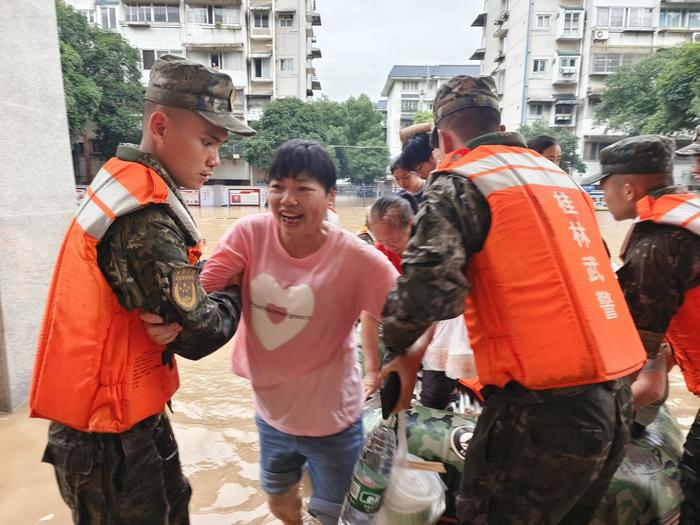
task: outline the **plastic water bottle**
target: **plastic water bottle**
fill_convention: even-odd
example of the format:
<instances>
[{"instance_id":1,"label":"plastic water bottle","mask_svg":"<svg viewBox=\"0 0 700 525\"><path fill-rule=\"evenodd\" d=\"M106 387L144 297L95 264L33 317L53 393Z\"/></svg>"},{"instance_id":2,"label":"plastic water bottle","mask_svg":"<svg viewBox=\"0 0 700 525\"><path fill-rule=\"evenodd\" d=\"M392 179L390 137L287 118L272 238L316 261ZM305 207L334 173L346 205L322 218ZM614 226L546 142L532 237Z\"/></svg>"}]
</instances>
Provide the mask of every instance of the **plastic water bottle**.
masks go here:
<instances>
[{"instance_id":1,"label":"plastic water bottle","mask_svg":"<svg viewBox=\"0 0 700 525\"><path fill-rule=\"evenodd\" d=\"M382 498L389 481L396 445L396 436L394 430L382 424L378 424L365 439L361 455L355 467L350 487L346 496L339 520L339 525L368 525L373 523L375 517L381 506Z\"/></svg>"}]
</instances>

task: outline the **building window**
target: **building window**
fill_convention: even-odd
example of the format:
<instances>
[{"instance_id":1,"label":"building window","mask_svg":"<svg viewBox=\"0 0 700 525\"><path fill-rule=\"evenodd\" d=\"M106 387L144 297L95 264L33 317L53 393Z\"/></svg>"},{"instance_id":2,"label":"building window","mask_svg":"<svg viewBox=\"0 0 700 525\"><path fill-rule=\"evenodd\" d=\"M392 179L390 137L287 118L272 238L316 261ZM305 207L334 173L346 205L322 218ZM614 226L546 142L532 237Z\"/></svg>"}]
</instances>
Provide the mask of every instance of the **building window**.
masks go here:
<instances>
[{"instance_id":1,"label":"building window","mask_svg":"<svg viewBox=\"0 0 700 525\"><path fill-rule=\"evenodd\" d=\"M592 99L592 98L588 100L588 104L587 108L589 117L594 117L596 108L600 103L600 99Z\"/></svg>"},{"instance_id":2,"label":"building window","mask_svg":"<svg viewBox=\"0 0 700 525\"><path fill-rule=\"evenodd\" d=\"M179 4L124 4L124 20L128 22L161 22L180 23L180 15Z\"/></svg>"},{"instance_id":3,"label":"building window","mask_svg":"<svg viewBox=\"0 0 700 525\"><path fill-rule=\"evenodd\" d=\"M700 11L689 11L688 14L688 27L692 29L696 29L700 28Z\"/></svg>"},{"instance_id":4,"label":"building window","mask_svg":"<svg viewBox=\"0 0 700 525\"><path fill-rule=\"evenodd\" d=\"M205 24L215 24L240 25L240 10L212 5L205 5L207 6L188 7L187 12L187 20L190 23Z\"/></svg>"},{"instance_id":5,"label":"building window","mask_svg":"<svg viewBox=\"0 0 700 525\"><path fill-rule=\"evenodd\" d=\"M401 119L400 122L400 129L403 129L413 124L413 121L410 119Z\"/></svg>"},{"instance_id":6,"label":"building window","mask_svg":"<svg viewBox=\"0 0 700 525\"><path fill-rule=\"evenodd\" d=\"M284 58L280 59L280 70L282 71L293 72L294 70L294 59L292 58Z\"/></svg>"},{"instance_id":7,"label":"building window","mask_svg":"<svg viewBox=\"0 0 700 525\"><path fill-rule=\"evenodd\" d=\"M80 10L79 12L85 17L88 22L94 24L95 22L95 11L93 10Z\"/></svg>"},{"instance_id":8,"label":"building window","mask_svg":"<svg viewBox=\"0 0 700 525\"><path fill-rule=\"evenodd\" d=\"M425 102L425 106L426 110L431 111L433 110L434 104L432 101L430 102Z\"/></svg>"},{"instance_id":9,"label":"building window","mask_svg":"<svg viewBox=\"0 0 700 525\"><path fill-rule=\"evenodd\" d=\"M625 7L597 7L596 26L600 27L623 28L625 21Z\"/></svg>"},{"instance_id":10,"label":"building window","mask_svg":"<svg viewBox=\"0 0 700 525\"><path fill-rule=\"evenodd\" d=\"M635 63L648 56L647 54L631 53L594 53L592 57L592 73L597 74L606 74L613 73L619 69L622 66Z\"/></svg>"},{"instance_id":11,"label":"building window","mask_svg":"<svg viewBox=\"0 0 700 525\"><path fill-rule=\"evenodd\" d=\"M540 118L544 116L545 110L544 103L531 103L528 105L529 109L529 116L532 118Z\"/></svg>"},{"instance_id":12,"label":"building window","mask_svg":"<svg viewBox=\"0 0 700 525\"><path fill-rule=\"evenodd\" d=\"M269 28L269 13L256 12L254 15L254 28Z\"/></svg>"},{"instance_id":13,"label":"building window","mask_svg":"<svg viewBox=\"0 0 700 525\"><path fill-rule=\"evenodd\" d=\"M153 64L156 59L160 58L165 55L172 55L183 56L183 53L181 49L169 50L150 50L142 49L141 52L141 57L142 69L147 70L152 69Z\"/></svg>"},{"instance_id":14,"label":"building window","mask_svg":"<svg viewBox=\"0 0 700 525\"><path fill-rule=\"evenodd\" d=\"M576 72L577 67L578 57L560 57L560 67L561 73L566 74L572 74Z\"/></svg>"},{"instance_id":15,"label":"building window","mask_svg":"<svg viewBox=\"0 0 700 525\"><path fill-rule=\"evenodd\" d=\"M684 28L695 29L700 28L700 11L670 10L662 9L660 12L660 17L659 24L661 27L672 28Z\"/></svg>"},{"instance_id":16,"label":"building window","mask_svg":"<svg viewBox=\"0 0 700 525\"><path fill-rule=\"evenodd\" d=\"M101 27L107 29L116 29L116 7L100 7L101 17Z\"/></svg>"},{"instance_id":17,"label":"building window","mask_svg":"<svg viewBox=\"0 0 700 525\"><path fill-rule=\"evenodd\" d=\"M580 29L581 11L565 11L564 16L564 34L571 33L579 33Z\"/></svg>"},{"instance_id":18,"label":"building window","mask_svg":"<svg viewBox=\"0 0 700 525\"><path fill-rule=\"evenodd\" d=\"M554 120L555 124L560 125L572 125L575 108L574 104L557 104L555 107L555 115Z\"/></svg>"},{"instance_id":19,"label":"building window","mask_svg":"<svg viewBox=\"0 0 700 525\"><path fill-rule=\"evenodd\" d=\"M536 14L535 29L540 30L548 30L550 27L551 14Z\"/></svg>"},{"instance_id":20,"label":"building window","mask_svg":"<svg viewBox=\"0 0 700 525\"><path fill-rule=\"evenodd\" d=\"M546 71L546 59L534 59L533 62L533 73L545 73Z\"/></svg>"},{"instance_id":21,"label":"building window","mask_svg":"<svg viewBox=\"0 0 700 525\"><path fill-rule=\"evenodd\" d=\"M585 160L592 161L596 161L600 160L600 151L612 143L589 142L585 144L584 150L584 154Z\"/></svg>"},{"instance_id":22,"label":"building window","mask_svg":"<svg viewBox=\"0 0 700 525\"><path fill-rule=\"evenodd\" d=\"M401 111L417 111L418 109L418 100L412 100L402 100L401 103Z\"/></svg>"},{"instance_id":23,"label":"building window","mask_svg":"<svg viewBox=\"0 0 700 525\"><path fill-rule=\"evenodd\" d=\"M266 79L271 78L270 71L270 58L253 58L253 68L254 78L262 78Z\"/></svg>"},{"instance_id":24,"label":"building window","mask_svg":"<svg viewBox=\"0 0 700 525\"><path fill-rule=\"evenodd\" d=\"M418 91L419 87L417 86L419 85L418 81L402 81L402 91Z\"/></svg>"},{"instance_id":25,"label":"building window","mask_svg":"<svg viewBox=\"0 0 700 525\"><path fill-rule=\"evenodd\" d=\"M631 28L645 28L652 27L652 21L653 9L649 8L629 8L627 14L627 20L626 27Z\"/></svg>"},{"instance_id":26,"label":"building window","mask_svg":"<svg viewBox=\"0 0 700 525\"><path fill-rule=\"evenodd\" d=\"M280 27L292 28L294 25L294 15L292 14L280 14L279 19Z\"/></svg>"}]
</instances>

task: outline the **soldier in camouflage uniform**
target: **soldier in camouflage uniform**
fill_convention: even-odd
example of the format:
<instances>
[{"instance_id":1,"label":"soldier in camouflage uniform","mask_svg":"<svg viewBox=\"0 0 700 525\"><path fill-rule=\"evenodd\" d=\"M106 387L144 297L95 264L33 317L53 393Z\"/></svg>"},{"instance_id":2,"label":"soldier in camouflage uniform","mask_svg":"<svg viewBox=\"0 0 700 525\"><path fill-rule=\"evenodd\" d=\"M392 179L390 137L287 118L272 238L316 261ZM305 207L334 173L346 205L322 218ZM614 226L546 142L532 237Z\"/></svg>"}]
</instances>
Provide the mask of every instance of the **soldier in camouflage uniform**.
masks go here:
<instances>
[{"instance_id":1,"label":"soldier in camouflage uniform","mask_svg":"<svg viewBox=\"0 0 700 525\"><path fill-rule=\"evenodd\" d=\"M77 524L180 525L189 523L188 504L192 491L181 470L177 446L168 418L164 412L141 421L123 433L82 432L54 421L50 425L49 440L43 460L54 465L60 491ZM197 278L198 270L188 262L188 245L193 244L167 205L149 205L115 219L97 247L98 266L124 309L155 313L173 326L185 325L189 338L178 346L178 353L193 359L201 358L196 341L206 340L215 348L225 343L235 332L240 313L240 288L235 285L209 296L202 289ZM140 146L120 146L116 153L120 159L145 165L159 175L184 206L178 187L199 189L219 163L218 149L230 132L245 135L254 134L253 130L235 118L231 113L234 88L229 76L175 56L165 56L154 64L145 97L144 132ZM172 355L163 355L163 366L171 366ZM168 339L177 336L175 328Z\"/></svg>"},{"instance_id":2,"label":"soldier in camouflage uniform","mask_svg":"<svg viewBox=\"0 0 700 525\"><path fill-rule=\"evenodd\" d=\"M632 387L636 406L644 414L645 405L660 404L666 396L665 357L655 358L663 348L672 320L700 285L700 235L679 223L673 224L637 217L643 207L652 206L666 196L682 196L693 199L682 187L673 186L673 140L659 135L648 135L625 139L601 150L601 172L586 179L585 184L601 181L608 207L615 220L637 219L622 249L623 266L617 272L630 311L650 359ZM688 434L681 466L681 483L685 498L681 512L681 524L700 524L700 413ZM695 142L683 150L700 152L700 146ZM637 416L636 425L649 423ZM648 377L658 377L656 385ZM660 366L661 374L653 375Z\"/></svg>"},{"instance_id":3,"label":"soldier in camouflage uniform","mask_svg":"<svg viewBox=\"0 0 700 525\"><path fill-rule=\"evenodd\" d=\"M483 391L486 401L467 450L457 510L462 524L589 523L623 456L629 437L629 428L632 409L630 387L626 377L605 382L533 391L512 380L502 387L487 384ZM496 217L486 198L470 178L446 170L452 160L484 146L503 145L514 155L527 156L525 141L518 133L500 132L499 103L491 77L454 77L440 88L434 104L434 114L441 152L447 155L430 177L425 202L418 214L412 237L401 259L405 273L389 296L383 312L384 342L389 351L398 356L383 367L383 375L395 370L401 378L401 394L397 408L407 406L422 352L419 337L433 320L453 318L463 311L470 284L467 279L471 261L485 246ZM511 256L514 275L526 275L528 268L516 252ZM639 368L643 358L637 340L634 360L627 370ZM551 348L552 356L567 350L563 339L562 346ZM601 248L602 243L597 232L589 231ZM473 343L478 369L480 348ZM533 213L531 208L522 207L522 214ZM561 173L561 184L568 184Z\"/></svg>"}]
</instances>

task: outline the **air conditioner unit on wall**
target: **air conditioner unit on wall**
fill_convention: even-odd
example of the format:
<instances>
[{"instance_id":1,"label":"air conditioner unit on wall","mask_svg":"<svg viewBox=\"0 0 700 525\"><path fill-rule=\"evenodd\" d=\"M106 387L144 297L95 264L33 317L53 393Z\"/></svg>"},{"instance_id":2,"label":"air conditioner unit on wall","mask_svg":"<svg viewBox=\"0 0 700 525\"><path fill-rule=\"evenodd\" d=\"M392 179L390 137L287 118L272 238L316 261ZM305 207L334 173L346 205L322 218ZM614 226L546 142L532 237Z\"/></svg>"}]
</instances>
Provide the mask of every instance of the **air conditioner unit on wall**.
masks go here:
<instances>
[{"instance_id":1,"label":"air conditioner unit on wall","mask_svg":"<svg viewBox=\"0 0 700 525\"><path fill-rule=\"evenodd\" d=\"M697 32L692 34L692 42L696 43L700 43L700 32Z\"/></svg>"},{"instance_id":2,"label":"air conditioner unit on wall","mask_svg":"<svg viewBox=\"0 0 700 525\"><path fill-rule=\"evenodd\" d=\"M606 29L594 29L593 32L593 40L603 41L608 39L609 37L609 31Z\"/></svg>"}]
</instances>

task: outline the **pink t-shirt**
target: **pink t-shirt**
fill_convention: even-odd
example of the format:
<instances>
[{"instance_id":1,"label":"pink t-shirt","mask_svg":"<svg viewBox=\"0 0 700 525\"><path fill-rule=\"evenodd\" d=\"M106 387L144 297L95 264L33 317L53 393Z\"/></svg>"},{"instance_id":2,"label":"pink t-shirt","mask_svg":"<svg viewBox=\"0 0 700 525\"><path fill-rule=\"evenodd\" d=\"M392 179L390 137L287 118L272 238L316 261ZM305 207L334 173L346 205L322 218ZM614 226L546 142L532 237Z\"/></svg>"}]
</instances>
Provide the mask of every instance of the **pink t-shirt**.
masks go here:
<instances>
[{"instance_id":1,"label":"pink t-shirt","mask_svg":"<svg viewBox=\"0 0 700 525\"><path fill-rule=\"evenodd\" d=\"M357 420L361 413L362 389L352 334L354 324L363 309L379 319L388 292L394 286L398 273L382 253L341 228L328 224L328 237L319 250L304 259L293 259L281 245L275 220L269 213L243 217L223 236L201 274L201 282L207 292L224 289L232 276L242 272L243 319L234 338L233 372L252 380L256 408L261 417L274 428L293 435L322 436L338 433Z\"/></svg>"}]
</instances>

